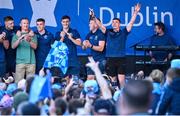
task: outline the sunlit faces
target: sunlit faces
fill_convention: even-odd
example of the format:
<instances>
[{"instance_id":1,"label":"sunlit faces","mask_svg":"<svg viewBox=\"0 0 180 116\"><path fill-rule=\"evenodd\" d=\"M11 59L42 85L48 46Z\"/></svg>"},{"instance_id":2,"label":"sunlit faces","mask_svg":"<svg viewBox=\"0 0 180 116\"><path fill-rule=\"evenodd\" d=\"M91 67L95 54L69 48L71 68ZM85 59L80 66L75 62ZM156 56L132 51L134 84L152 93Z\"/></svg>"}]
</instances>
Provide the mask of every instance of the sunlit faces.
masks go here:
<instances>
[{"instance_id":1,"label":"sunlit faces","mask_svg":"<svg viewBox=\"0 0 180 116\"><path fill-rule=\"evenodd\" d=\"M68 29L70 24L70 20L68 19L63 19L61 22L62 26L64 29Z\"/></svg>"},{"instance_id":2,"label":"sunlit faces","mask_svg":"<svg viewBox=\"0 0 180 116\"><path fill-rule=\"evenodd\" d=\"M28 19L22 19L20 24L21 28L21 30L26 30L26 32L29 28L29 23Z\"/></svg>"},{"instance_id":3,"label":"sunlit faces","mask_svg":"<svg viewBox=\"0 0 180 116\"><path fill-rule=\"evenodd\" d=\"M120 27L120 22L117 20L112 20L112 28L115 29L119 29Z\"/></svg>"},{"instance_id":4,"label":"sunlit faces","mask_svg":"<svg viewBox=\"0 0 180 116\"><path fill-rule=\"evenodd\" d=\"M10 21L5 21L5 27L10 30L13 30L14 26L14 20L8 20Z\"/></svg>"},{"instance_id":5,"label":"sunlit faces","mask_svg":"<svg viewBox=\"0 0 180 116\"><path fill-rule=\"evenodd\" d=\"M45 22L41 21L37 22L36 21L37 30L40 32L44 30L45 26Z\"/></svg>"}]
</instances>

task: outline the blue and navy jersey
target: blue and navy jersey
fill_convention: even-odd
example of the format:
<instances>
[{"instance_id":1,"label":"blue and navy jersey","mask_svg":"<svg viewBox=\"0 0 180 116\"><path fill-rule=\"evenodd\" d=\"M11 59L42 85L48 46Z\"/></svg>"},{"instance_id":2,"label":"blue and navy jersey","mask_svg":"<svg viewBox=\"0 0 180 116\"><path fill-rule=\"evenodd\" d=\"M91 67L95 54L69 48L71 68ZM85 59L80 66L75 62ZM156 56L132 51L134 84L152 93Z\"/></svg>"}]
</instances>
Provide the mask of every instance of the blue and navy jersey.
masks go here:
<instances>
[{"instance_id":1,"label":"blue and navy jersey","mask_svg":"<svg viewBox=\"0 0 180 116\"><path fill-rule=\"evenodd\" d=\"M4 27L2 28L2 32L5 32L6 34L6 40L10 41L9 42L9 48L5 50L6 57L7 63L12 64L10 63L15 63L16 57L16 49L12 49L11 46L11 42L13 37L16 33L19 29L20 31L20 27L18 26L14 26L13 30L9 30Z\"/></svg>"},{"instance_id":2,"label":"blue and navy jersey","mask_svg":"<svg viewBox=\"0 0 180 116\"><path fill-rule=\"evenodd\" d=\"M105 43L105 35L101 32L102 31L98 29L95 33L89 32L86 37L86 40L89 40L92 45L94 46L98 46L100 41L104 41ZM104 50L102 52L93 50L94 49L89 50L91 51L91 54L95 61L100 61L105 59L105 47L104 45Z\"/></svg>"},{"instance_id":3,"label":"blue and navy jersey","mask_svg":"<svg viewBox=\"0 0 180 116\"><path fill-rule=\"evenodd\" d=\"M79 65L79 63L77 55L77 49L75 44L69 39L67 35L65 35L63 43L64 42L67 46L69 51L68 58L68 62L69 66L75 66ZM71 29L71 27L68 31L68 33L72 34L72 37L75 39L81 38L79 32L75 29ZM57 32L55 36L56 40L58 40L59 41L61 37L60 36L61 31L60 31L58 32Z\"/></svg>"},{"instance_id":4,"label":"blue and navy jersey","mask_svg":"<svg viewBox=\"0 0 180 116\"><path fill-rule=\"evenodd\" d=\"M37 35L37 39L38 45L36 51L35 49L36 59L37 63L43 64L51 48L51 44L53 44L55 40L53 34L46 30L45 29L45 33L41 35L38 31L35 31L36 37Z\"/></svg>"},{"instance_id":5,"label":"blue and navy jersey","mask_svg":"<svg viewBox=\"0 0 180 116\"><path fill-rule=\"evenodd\" d=\"M119 31L120 32L115 32L111 29L107 29L106 32L106 57L123 57L127 54L125 54L126 42L127 36L129 33L125 27L124 29Z\"/></svg>"}]
</instances>

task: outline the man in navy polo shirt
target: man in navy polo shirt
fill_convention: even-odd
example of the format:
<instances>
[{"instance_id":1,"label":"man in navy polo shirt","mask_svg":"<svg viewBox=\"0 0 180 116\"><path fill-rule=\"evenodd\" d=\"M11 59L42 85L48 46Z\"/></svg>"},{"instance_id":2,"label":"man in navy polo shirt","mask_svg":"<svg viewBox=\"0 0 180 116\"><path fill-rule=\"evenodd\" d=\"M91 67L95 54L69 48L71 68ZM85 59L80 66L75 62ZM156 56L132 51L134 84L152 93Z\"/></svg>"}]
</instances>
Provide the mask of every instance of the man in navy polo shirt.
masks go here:
<instances>
[{"instance_id":1,"label":"man in navy polo shirt","mask_svg":"<svg viewBox=\"0 0 180 116\"><path fill-rule=\"evenodd\" d=\"M37 34L37 39L38 45L36 51L35 49L36 61L36 73L37 75L42 67L43 69L43 65L48 54L51 48L51 44L53 44L55 40L52 33L51 33L45 29L45 20L42 18L40 18L36 20L37 31L35 31L36 36Z\"/></svg>"},{"instance_id":2,"label":"man in navy polo shirt","mask_svg":"<svg viewBox=\"0 0 180 116\"><path fill-rule=\"evenodd\" d=\"M66 76L73 75L79 75L80 66L79 61L77 55L77 51L76 46L79 45L80 47L81 43L80 35L76 29L74 29L70 28L70 22L71 20L69 16L66 15L62 17L61 20L62 27L61 31L57 32L55 38L60 41L65 43L67 46L69 51L68 58L68 69L66 75Z\"/></svg>"},{"instance_id":3,"label":"man in navy polo shirt","mask_svg":"<svg viewBox=\"0 0 180 116\"><path fill-rule=\"evenodd\" d=\"M132 17L129 24L123 29L121 31L120 26L120 19L116 18L115 17L112 21L112 29L105 29L107 28L103 26L101 22L96 19L98 18L95 18L96 21L100 28L102 32L106 34L106 49L107 65L106 65L107 70L106 70L108 75L111 76L113 81L115 81L117 75L119 82L120 86L123 87L125 83L125 52L126 42L127 36L131 30L135 21L138 11L139 13L140 8L140 4L137 4L135 7ZM94 17L94 13L92 11L92 13Z\"/></svg>"},{"instance_id":4,"label":"man in navy polo shirt","mask_svg":"<svg viewBox=\"0 0 180 116\"><path fill-rule=\"evenodd\" d=\"M102 73L104 73L106 60L105 59L105 49L104 51L105 43L105 37L101 30L97 29L99 28L95 21L96 20L91 19L89 22L89 26L90 32L87 34L86 38L87 39L83 41L83 49L84 49L90 48L91 54L91 55L97 63L98 61L99 63L99 67ZM88 77L86 78L90 79L94 79L94 72L89 68L87 68L87 73Z\"/></svg>"},{"instance_id":5,"label":"man in navy polo shirt","mask_svg":"<svg viewBox=\"0 0 180 116\"><path fill-rule=\"evenodd\" d=\"M12 72L13 73L15 73L16 59L16 49L12 49L11 46L11 44L12 38L20 28L19 26L14 26L14 20L11 16L7 16L5 17L4 18L4 22L5 26L2 29L2 31L6 33L6 34L5 38L4 43L7 49L5 50L6 60L6 74L13 76Z\"/></svg>"}]
</instances>

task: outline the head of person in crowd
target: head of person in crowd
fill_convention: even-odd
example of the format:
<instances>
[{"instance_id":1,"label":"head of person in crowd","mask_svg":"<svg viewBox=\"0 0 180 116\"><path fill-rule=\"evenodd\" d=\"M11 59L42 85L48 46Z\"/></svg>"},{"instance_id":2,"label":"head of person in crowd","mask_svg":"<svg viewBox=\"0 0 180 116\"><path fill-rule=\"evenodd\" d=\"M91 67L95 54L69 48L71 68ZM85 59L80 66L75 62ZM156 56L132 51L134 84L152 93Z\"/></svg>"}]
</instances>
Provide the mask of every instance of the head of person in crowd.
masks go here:
<instances>
[{"instance_id":1,"label":"head of person in crowd","mask_svg":"<svg viewBox=\"0 0 180 116\"><path fill-rule=\"evenodd\" d=\"M171 66L169 70L167 72L166 77L166 81L170 84L174 78L180 77L180 59L175 59L171 61Z\"/></svg>"},{"instance_id":2,"label":"head of person in crowd","mask_svg":"<svg viewBox=\"0 0 180 116\"><path fill-rule=\"evenodd\" d=\"M144 79L144 71L141 70L136 74L135 79L140 80Z\"/></svg>"},{"instance_id":3,"label":"head of person in crowd","mask_svg":"<svg viewBox=\"0 0 180 116\"><path fill-rule=\"evenodd\" d=\"M63 17L62 15L61 22L63 29L69 29L70 25L70 21L71 21L70 17L66 15L64 15Z\"/></svg>"},{"instance_id":4,"label":"head of person in crowd","mask_svg":"<svg viewBox=\"0 0 180 116\"><path fill-rule=\"evenodd\" d=\"M45 19L41 18L40 18L36 20L36 24L38 32L42 32L45 31Z\"/></svg>"},{"instance_id":5,"label":"head of person in crowd","mask_svg":"<svg viewBox=\"0 0 180 116\"><path fill-rule=\"evenodd\" d=\"M13 102L13 98L12 98L8 95L4 95L0 102L0 114L3 115L11 115L12 111Z\"/></svg>"},{"instance_id":6,"label":"head of person in crowd","mask_svg":"<svg viewBox=\"0 0 180 116\"><path fill-rule=\"evenodd\" d=\"M155 24L154 22L154 30L156 35L163 35L165 31L165 27L164 23L160 22L156 22Z\"/></svg>"},{"instance_id":7,"label":"head of person in crowd","mask_svg":"<svg viewBox=\"0 0 180 116\"><path fill-rule=\"evenodd\" d=\"M36 105L27 101L22 102L19 106L18 106L16 114L19 115L40 115L40 108Z\"/></svg>"},{"instance_id":8,"label":"head of person in crowd","mask_svg":"<svg viewBox=\"0 0 180 116\"><path fill-rule=\"evenodd\" d=\"M79 108L84 108L84 104L85 104L84 100L80 99L73 99L69 101L68 109L70 114L75 115L76 115Z\"/></svg>"},{"instance_id":9,"label":"head of person in crowd","mask_svg":"<svg viewBox=\"0 0 180 116\"><path fill-rule=\"evenodd\" d=\"M67 95L67 100L73 99L77 99L80 98L80 93L81 95L82 88L76 87L72 87L69 91Z\"/></svg>"},{"instance_id":10,"label":"head of person in crowd","mask_svg":"<svg viewBox=\"0 0 180 116\"><path fill-rule=\"evenodd\" d=\"M19 81L17 85L17 88L22 89L24 92L26 89L26 81L27 80L23 79Z\"/></svg>"},{"instance_id":11,"label":"head of person in crowd","mask_svg":"<svg viewBox=\"0 0 180 116\"><path fill-rule=\"evenodd\" d=\"M21 30L21 31L28 32L29 30L29 22L28 18L22 18L20 22Z\"/></svg>"},{"instance_id":12,"label":"head of person in crowd","mask_svg":"<svg viewBox=\"0 0 180 116\"><path fill-rule=\"evenodd\" d=\"M54 100L59 97L63 97L63 94L61 90L56 88L54 88L52 89L53 95L52 97L53 99Z\"/></svg>"},{"instance_id":13,"label":"head of person in crowd","mask_svg":"<svg viewBox=\"0 0 180 116\"><path fill-rule=\"evenodd\" d=\"M95 100L93 104L93 114L96 115L116 115L115 106L114 102L111 100L100 99L102 98Z\"/></svg>"},{"instance_id":14,"label":"head of person in crowd","mask_svg":"<svg viewBox=\"0 0 180 116\"><path fill-rule=\"evenodd\" d=\"M67 104L65 100L61 98L57 98L55 101L55 110L57 115L62 115L66 112L67 108Z\"/></svg>"},{"instance_id":15,"label":"head of person in crowd","mask_svg":"<svg viewBox=\"0 0 180 116\"><path fill-rule=\"evenodd\" d=\"M149 77L153 79L151 80L155 83L161 83L161 85L164 79L164 75L163 72L158 69L153 70L150 74Z\"/></svg>"},{"instance_id":16,"label":"head of person in crowd","mask_svg":"<svg viewBox=\"0 0 180 116\"><path fill-rule=\"evenodd\" d=\"M5 28L8 30L13 30L14 28L14 20L11 16L8 16L4 17Z\"/></svg>"},{"instance_id":17,"label":"head of person in crowd","mask_svg":"<svg viewBox=\"0 0 180 116\"><path fill-rule=\"evenodd\" d=\"M15 94L14 99L13 106L16 112L17 110L17 109L19 105L20 104L25 101L28 101L29 97L27 93L23 92L19 92Z\"/></svg>"},{"instance_id":18,"label":"head of person in crowd","mask_svg":"<svg viewBox=\"0 0 180 116\"><path fill-rule=\"evenodd\" d=\"M151 101L152 97L152 88L153 90L152 83L150 81L144 80L129 80L122 91L121 95L119 99L119 106L117 108L118 113L122 115L144 114L147 114Z\"/></svg>"},{"instance_id":19,"label":"head of person in crowd","mask_svg":"<svg viewBox=\"0 0 180 116\"><path fill-rule=\"evenodd\" d=\"M89 97L90 98L94 98L94 99L98 96L99 92L99 88L98 84L96 80L87 80L87 82L86 80L84 84L83 93L84 95Z\"/></svg>"},{"instance_id":20,"label":"head of person in crowd","mask_svg":"<svg viewBox=\"0 0 180 116\"><path fill-rule=\"evenodd\" d=\"M120 24L121 22L119 18L113 18L112 22L112 26L113 30L118 31L120 30Z\"/></svg>"}]
</instances>

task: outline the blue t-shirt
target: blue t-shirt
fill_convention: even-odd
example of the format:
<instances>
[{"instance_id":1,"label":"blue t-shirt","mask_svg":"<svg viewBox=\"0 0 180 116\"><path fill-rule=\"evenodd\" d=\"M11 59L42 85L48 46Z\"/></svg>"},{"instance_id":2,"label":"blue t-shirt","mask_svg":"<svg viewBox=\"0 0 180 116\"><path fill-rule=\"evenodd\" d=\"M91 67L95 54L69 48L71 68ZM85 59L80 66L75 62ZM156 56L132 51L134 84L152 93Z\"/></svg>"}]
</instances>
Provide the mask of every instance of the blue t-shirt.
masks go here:
<instances>
[{"instance_id":1,"label":"blue t-shirt","mask_svg":"<svg viewBox=\"0 0 180 116\"><path fill-rule=\"evenodd\" d=\"M12 37L15 35L18 30L20 30L20 27L18 26L14 26L13 30L8 30L4 27L2 28L2 32L5 32L6 34L6 39L9 40L9 48L5 50L6 58L8 64L15 64L16 60L16 49L12 49L11 46Z\"/></svg>"},{"instance_id":2,"label":"blue t-shirt","mask_svg":"<svg viewBox=\"0 0 180 116\"><path fill-rule=\"evenodd\" d=\"M38 65L42 66L51 48L51 44L53 44L55 40L53 34L49 32L46 30L45 29L45 33L41 35L37 30L35 33L37 35L37 39L38 45L36 51L35 49L36 61L37 65Z\"/></svg>"},{"instance_id":3,"label":"blue t-shirt","mask_svg":"<svg viewBox=\"0 0 180 116\"><path fill-rule=\"evenodd\" d=\"M165 34L161 36L155 35L151 36L150 39L150 45L153 46L166 46L175 45L172 38L166 34ZM162 61L167 57L168 53L167 51L153 51L153 57L158 61Z\"/></svg>"},{"instance_id":4,"label":"blue t-shirt","mask_svg":"<svg viewBox=\"0 0 180 116\"><path fill-rule=\"evenodd\" d=\"M97 46L98 46L100 41L105 41L105 37L101 30L98 29L95 33L89 32L86 37L86 40L89 40L92 45ZM95 61L101 61L105 59L105 47L104 50L102 52L93 50L94 49L89 50L91 51L91 54Z\"/></svg>"},{"instance_id":5,"label":"blue t-shirt","mask_svg":"<svg viewBox=\"0 0 180 116\"><path fill-rule=\"evenodd\" d=\"M125 27L124 29L119 31L120 32L115 32L111 29L106 30L106 57L124 57L125 55L126 42L127 36L129 33Z\"/></svg>"},{"instance_id":6,"label":"blue t-shirt","mask_svg":"<svg viewBox=\"0 0 180 116\"><path fill-rule=\"evenodd\" d=\"M77 55L77 49L75 44L69 39L67 35L65 35L63 43L64 42L67 46L69 51L68 58L68 64L69 66L73 66L78 67L79 65L79 63ZM75 40L76 39L80 38L80 35L77 30L73 29L70 28L68 31L68 33L72 34L72 36ZM58 40L59 41L61 37L60 38L60 33L62 31L57 32L55 36L56 40Z\"/></svg>"}]
</instances>

